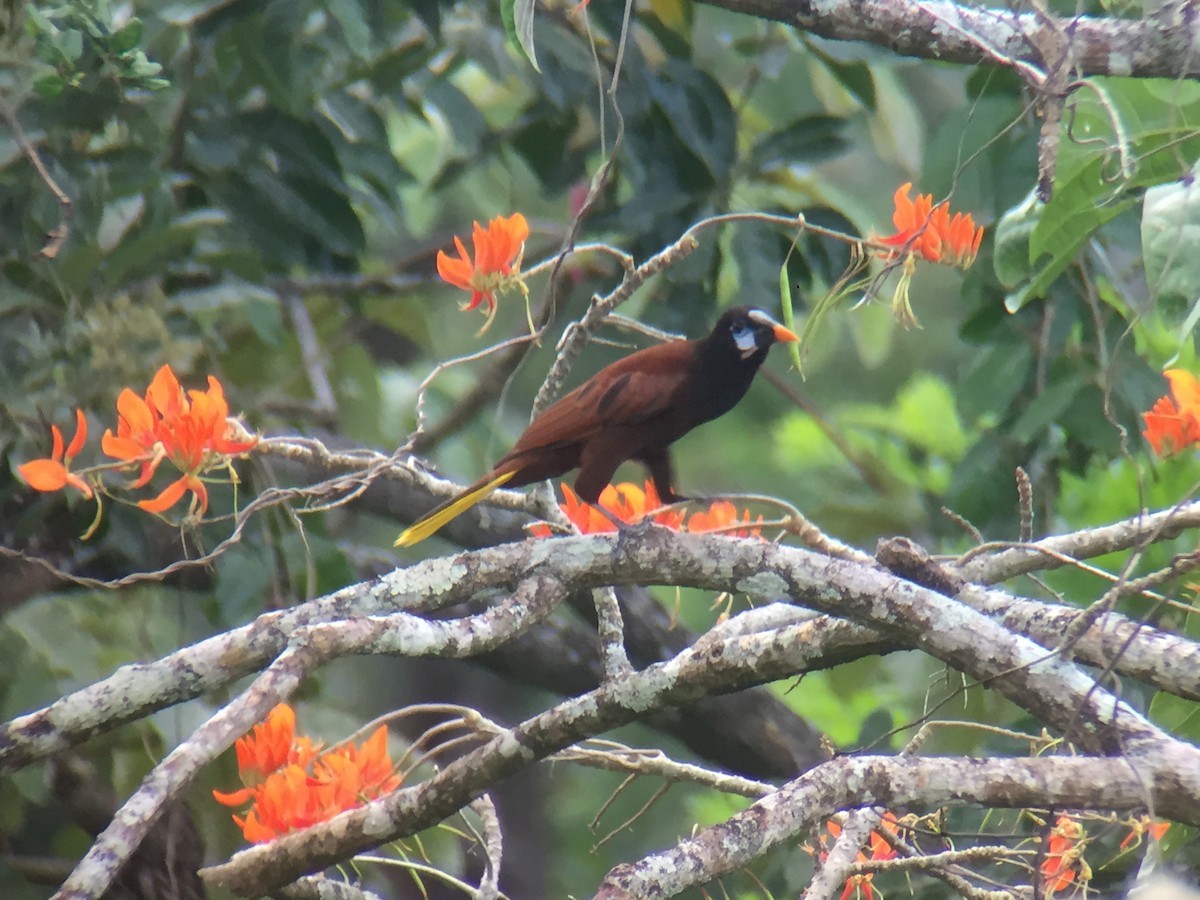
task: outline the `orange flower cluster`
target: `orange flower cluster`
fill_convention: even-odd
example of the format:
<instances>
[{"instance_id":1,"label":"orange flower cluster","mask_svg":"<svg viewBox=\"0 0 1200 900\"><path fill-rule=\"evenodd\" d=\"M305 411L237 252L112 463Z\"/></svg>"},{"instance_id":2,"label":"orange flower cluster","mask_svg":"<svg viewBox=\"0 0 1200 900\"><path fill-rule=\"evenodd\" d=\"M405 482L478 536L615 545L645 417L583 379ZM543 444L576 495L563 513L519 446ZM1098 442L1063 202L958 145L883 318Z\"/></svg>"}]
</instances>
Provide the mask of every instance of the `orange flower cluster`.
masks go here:
<instances>
[{"instance_id":1,"label":"orange flower cluster","mask_svg":"<svg viewBox=\"0 0 1200 900\"><path fill-rule=\"evenodd\" d=\"M459 237L453 237L459 258L454 258L442 251L438 251L436 263L439 275L450 284L471 292L471 300L461 308L468 311L478 308L482 301L487 303L487 319L480 333L490 326L496 311L495 291L521 285L520 268L525 241L529 234L529 226L523 214L515 213L511 216L493 218L485 229L477 221L473 223L472 241L475 255L473 261Z\"/></svg>"},{"instance_id":2,"label":"orange flower cluster","mask_svg":"<svg viewBox=\"0 0 1200 900\"><path fill-rule=\"evenodd\" d=\"M601 494L598 504L622 522L633 524L651 516L656 524L672 529L697 533L725 529L739 524L737 509L730 501L716 501L706 510L699 511L688 517L681 510L663 509L663 504L652 482L647 480L643 488L628 482L607 486ZM616 532L616 525L597 508L581 500L565 482L562 486L564 500L559 507L581 533L588 534ZM747 527L733 532L738 536L761 536L762 516L752 525L748 511L743 511L742 523ZM548 525L538 524L530 529L532 534L539 537L548 537L553 533Z\"/></svg>"},{"instance_id":3,"label":"orange flower cluster","mask_svg":"<svg viewBox=\"0 0 1200 900\"><path fill-rule=\"evenodd\" d=\"M230 458L248 452L256 445L258 438L237 439L235 425L229 421L229 410L220 383L210 375L208 390L184 392L171 368L165 364L156 374L143 399L127 387L117 399L118 425L116 436L107 428L100 443L105 454L125 464L140 464L140 473L131 488L146 486L163 460L169 460L183 475L153 499L140 501L139 508L159 514L176 504L188 490L193 496L190 512L204 514L209 500L201 475L213 469L228 466ZM51 458L30 461L17 468L30 487L43 491L51 491L72 485L89 497L94 493L91 485L69 471L69 463L81 451L87 435L87 423L82 411L77 410L77 432L64 454L60 429L52 425L53 447Z\"/></svg>"},{"instance_id":4,"label":"orange flower cluster","mask_svg":"<svg viewBox=\"0 0 1200 900\"><path fill-rule=\"evenodd\" d=\"M856 861L860 863L885 861L894 858L897 854L893 846L877 829L870 833L868 844L870 853L859 850ZM871 900L875 897L875 890L872 885L874 872L851 875L846 882L839 900L848 900L852 895ZM828 855L828 850L831 840L835 842L842 832L842 827L835 821L831 820L825 823L828 835L822 834L819 839L820 849L817 854L820 861L824 862ZM901 826L893 813L885 812L879 827L894 837L898 836ZM811 853L811 847L804 847Z\"/></svg>"},{"instance_id":5,"label":"orange flower cluster","mask_svg":"<svg viewBox=\"0 0 1200 900\"><path fill-rule=\"evenodd\" d=\"M1172 396L1165 396L1157 400L1149 412L1142 414L1146 424L1143 434L1159 457L1180 452L1192 444L1200 444L1200 381L1190 373L1181 369L1172 369L1164 373L1170 384Z\"/></svg>"},{"instance_id":6,"label":"orange flower cluster","mask_svg":"<svg viewBox=\"0 0 1200 900\"><path fill-rule=\"evenodd\" d=\"M150 512L162 512L174 505L188 490L193 493L192 512L204 513L208 502L207 491L199 476L209 470L227 465L229 457L245 453L255 446L257 439L235 440L222 387L212 375L208 377L209 389L204 392L192 390L185 394L171 368L165 364L156 374L143 399L127 388L117 398L118 430L115 436L107 429L102 438L102 449L109 456L125 462L141 464L141 473L131 487L141 487L148 483L163 459L168 459L183 475L153 499L139 502L139 507Z\"/></svg>"},{"instance_id":7,"label":"orange flower cluster","mask_svg":"<svg viewBox=\"0 0 1200 900\"><path fill-rule=\"evenodd\" d=\"M743 510L740 523L736 506L730 501L714 501L708 509L699 511L691 515L687 521L686 530L695 533L719 531L738 537L761 537L762 515L758 516L755 522L751 523L749 510ZM732 526L743 524L745 527L732 530Z\"/></svg>"},{"instance_id":8,"label":"orange flower cluster","mask_svg":"<svg viewBox=\"0 0 1200 900\"><path fill-rule=\"evenodd\" d=\"M86 481L70 471L70 464L82 449L86 441L88 428L86 418L82 410L76 409L76 431L69 446L64 449L63 435L57 425L51 425L52 437L52 452L49 458L37 459L18 466L18 472L30 487L40 491L51 492L70 486L80 491L87 498L93 497L93 489Z\"/></svg>"},{"instance_id":9,"label":"orange flower cluster","mask_svg":"<svg viewBox=\"0 0 1200 900\"><path fill-rule=\"evenodd\" d=\"M1051 830L1046 853L1041 868L1043 890L1048 897L1069 887L1086 885L1091 880L1091 869L1083 858L1086 833L1082 824L1068 816L1064 815L1059 817L1055 825Z\"/></svg>"},{"instance_id":10,"label":"orange flower cluster","mask_svg":"<svg viewBox=\"0 0 1200 900\"><path fill-rule=\"evenodd\" d=\"M908 198L912 183L905 183L895 192L893 222L897 230L895 235L878 238L879 243L898 248L909 248L927 261L968 268L976 258L983 234L982 226L977 228L970 214L956 213L951 219L948 202L943 202L936 207L932 207L932 194L918 195L915 201Z\"/></svg>"},{"instance_id":11,"label":"orange flower cluster","mask_svg":"<svg viewBox=\"0 0 1200 900\"><path fill-rule=\"evenodd\" d=\"M397 788L404 779L395 773L387 748L388 730L382 725L361 745L349 743L324 752L308 738L295 735L295 712L288 704L280 704L249 734L235 742L239 771L245 788L228 793L213 790L214 799L226 806L251 805L244 817L232 816L249 842L262 843L327 820L344 811L355 808Z\"/></svg>"}]
</instances>

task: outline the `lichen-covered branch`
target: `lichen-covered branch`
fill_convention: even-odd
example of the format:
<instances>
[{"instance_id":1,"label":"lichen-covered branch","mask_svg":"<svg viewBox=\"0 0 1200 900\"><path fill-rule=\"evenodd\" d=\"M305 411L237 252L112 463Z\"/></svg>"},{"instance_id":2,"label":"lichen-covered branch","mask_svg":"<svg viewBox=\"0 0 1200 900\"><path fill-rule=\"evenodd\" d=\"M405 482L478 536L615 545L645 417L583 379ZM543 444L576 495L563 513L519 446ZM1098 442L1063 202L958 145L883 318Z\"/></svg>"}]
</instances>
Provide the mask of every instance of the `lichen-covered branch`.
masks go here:
<instances>
[{"instance_id":1,"label":"lichen-covered branch","mask_svg":"<svg viewBox=\"0 0 1200 900\"><path fill-rule=\"evenodd\" d=\"M0 770L13 770L150 713L218 689L251 672L260 670L286 647L287 637L296 627L351 615L381 615L402 610L429 611L463 600L490 586L513 583L522 567L547 558L545 541L522 544L429 560L284 611L266 614L251 624L182 649L157 661L123 666L106 679L0 726ZM1200 647L1183 637L1139 625L1124 617L1111 614L1090 629L1075 649L1076 657L1092 665L1109 666L1184 698L1200 700ZM1200 502L1106 526L1046 539L1037 545L1082 558L1125 548L1159 537L1172 537L1200 522ZM958 598L1046 647L1054 646L1066 627L1079 615L1077 609L971 588ZM1039 551L1021 549L975 558L950 572L986 582L1060 564ZM845 661L856 646L859 654L882 652L902 645L866 629L840 621L833 632L843 644L824 643L833 662ZM550 561L553 576L580 585L594 586L604 578L581 571L573 556ZM670 583L674 573L664 568L655 574L660 583Z\"/></svg>"},{"instance_id":2,"label":"lichen-covered branch","mask_svg":"<svg viewBox=\"0 0 1200 900\"><path fill-rule=\"evenodd\" d=\"M662 580L706 588L746 592L756 596L789 596L799 602L885 628L998 690L1088 750L1124 755L1125 780L1139 787L1145 779L1172 784L1179 795L1200 799L1200 752L1178 743L1105 691L1075 666L955 601L870 568L775 545L653 529L641 536L570 538L559 541L555 556L583 570L603 571L606 580L629 581ZM444 768L433 777L313 829L243 853L206 874L212 883L246 896L261 893L374 844L414 833L453 814L483 787L567 746L668 704L681 702L716 688L774 672L783 658L794 665L798 640L784 628L761 642L752 634L723 641L701 641L672 660L617 679L528 720ZM1179 813L1187 806L1176 796L1171 807Z\"/></svg>"},{"instance_id":3,"label":"lichen-covered branch","mask_svg":"<svg viewBox=\"0 0 1200 900\"><path fill-rule=\"evenodd\" d=\"M595 895L595 900L652 900L669 897L743 867L784 842L802 839L815 824L840 809L876 806L891 809L975 803L1005 808L1032 806L1070 808L1095 806L1111 809L1139 809L1150 803L1163 814L1194 819L1196 812L1185 809L1172 794L1180 772L1171 765L1167 770L1142 772L1150 788L1148 797L1141 779L1133 777L1127 760L1108 758L967 759L901 756L844 758L823 764L738 813L665 851L613 868ZM1200 770L1194 770L1189 780L1200 781Z\"/></svg>"},{"instance_id":4,"label":"lichen-covered branch","mask_svg":"<svg viewBox=\"0 0 1200 900\"><path fill-rule=\"evenodd\" d=\"M246 894L272 889L362 849L421 830L457 812L497 780L587 738L676 704L804 672L837 656L894 647L918 647L984 685L999 691L1084 751L1135 759L1143 777L1163 778L1163 758L1181 765L1180 745L1052 649L1077 612L973 586L935 565L902 577L857 559L842 559L770 542L647 528L622 533L525 542L429 560L260 620L151 664L124 668L108 680L8 724L0 734L0 762L12 767L257 669L266 670L243 697L226 707L162 762L120 812L64 887L61 898L97 898L164 808L209 761L326 660L357 652L462 657L489 651L527 628L570 592L611 586L669 584L789 601L824 614L804 613L789 623L780 604L722 625L665 663L614 674L602 687L546 711L502 734L427 780L315 829L257 848L210 874L216 883ZM1126 656L1162 684L1177 680L1179 694L1194 695L1196 647L1184 639L1149 630L1109 614L1091 626L1073 652L1087 660L1119 667ZM455 602L487 597L483 613L431 621L418 615ZM1182 793L1200 800L1187 776L1171 775ZM1187 762L1200 772L1194 747Z\"/></svg>"},{"instance_id":5,"label":"lichen-covered branch","mask_svg":"<svg viewBox=\"0 0 1200 900\"><path fill-rule=\"evenodd\" d=\"M234 701L226 705L156 766L116 814L57 893L58 900L84 900L101 896L172 800L191 784L199 770L265 717L272 707L288 698L308 675L330 660L354 654L374 653L460 657L479 654L517 635L551 612L562 598L564 592L535 575L521 582L510 603L495 605L479 615L451 621L427 621L402 612L383 617L354 616L340 621L315 624L299 630L291 636L288 649Z\"/></svg>"},{"instance_id":6,"label":"lichen-covered branch","mask_svg":"<svg viewBox=\"0 0 1200 900\"><path fill-rule=\"evenodd\" d=\"M710 5L791 25L802 31L837 40L865 41L906 56L968 64L1002 65L1017 68L1029 82L1047 74L1033 38L1047 31L1069 35L1071 68L1081 76L1096 75L1177 78L1195 77L1200 71L1200 22L1195 15L1172 13L1189 5L1163 4L1163 14L1139 19L1090 16L1050 17L999 6L983 7L938 0L703 0Z\"/></svg>"},{"instance_id":7,"label":"lichen-covered branch","mask_svg":"<svg viewBox=\"0 0 1200 900\"><path fill-rule=\"evenodd\" d=\"M1011 545L995 545L995 553L989 550L990 545L974 549L960 562L947 568L964 580L982 584L993 584L1026 574L1059 568L1071 564L1071 560L1084 560L1176 537L1188 530L1200 527L1200 500L1159 511L1151 512L1107 525L1049 537L1031 544Z\"/></svg>"}]
</instances>

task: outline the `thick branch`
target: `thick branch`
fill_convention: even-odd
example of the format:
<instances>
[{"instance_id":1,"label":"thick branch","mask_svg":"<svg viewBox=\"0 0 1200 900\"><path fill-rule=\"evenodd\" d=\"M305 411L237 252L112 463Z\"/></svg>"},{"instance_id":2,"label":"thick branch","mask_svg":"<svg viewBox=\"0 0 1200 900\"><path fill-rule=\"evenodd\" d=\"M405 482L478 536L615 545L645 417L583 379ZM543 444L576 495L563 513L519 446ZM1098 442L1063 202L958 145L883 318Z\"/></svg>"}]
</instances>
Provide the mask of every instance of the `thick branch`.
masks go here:
<instances>
[{"instance_id":1,"label":"thick branch","mask_svg":"<svg viewBox=\"0 0 1200 900\"><path fill-rule=\"evenodd\" d=\"M188 787L200 770L267 714L274 705L287 699L317 668L335 658L360 653L391 653L416 656L439 655L455 658L483 652L520 633L551 612L562 598L561 587L534 575L520 584L509 603L495 605L477 616L448 621L426 621L402 612L382 617L355 616L338 622L313 625L292 634L289 648L233 702L224 707L158 764L121 808L55 896L57 900L90 900L103 894L134 850L138 847L170 803Z\"/></svg>"},{"instance_id":2,"label":"thick branch","mask_svg":"<svg viewBox=\"0 0 1200 900\"><path fill-rule=\"evenodd\" d=\"M526 556L524 570L536 559L542 566L574 568L577 583L599 577L602 582L659 581L766 596L791 596L801 602L881 626L994 687L1044 721L1063 730L1081 747L1136 758L1139 774L1173 785L1172 810L1181 811L1200 798L1200 754L1173 740L1102 689L1078 669L955 601L869 568L771 544L653 530L640 536L570 538L508 548L514 556ZM671 661L636 672L532 718L453 763L429 779L316 828L240 854L232 862L207 872L212 882L240 894L256 895L380 842L415 833L455 813L479 790L574 742L642 716L654 709L760 677L807 649L789 629L725 640L704 639Z\"/></svg>"},{"instance_id":3,"label":"thick branch","mask_svg":"<svg viewBox=\"0 0 1200 900\"><path fill-rule=\"evenodd\" d=\"M723 822L677 844L674 848L613 869L595 896L596 900L652 900L671 896L748 865L774 847L803 837L813 826L839 809L879 806L895 810L914 805L921 807L975 803L1004 808L1041 807L1138 809L1152 802L1157 812L1194 819L1197 811L1177 802L1175 772L1166 778L1140 768L1136 775L1126 760L1103 758L973 759L905 757L848 757L823 764Z\"/></svg>"},{"instance_id":4,"label":"thick branch","mask_svg":"<svg viewBox=\"0 0 1200 900\"><path fill-rule=\"evenodd\" d=\"M858 40L885 47L901 55L969 64L1017 65L1027 77L1045 66L1034 46L1036 36L1047 31L1069 35L1071 59L1078 74L1176 78L1200 75L1200 20L1190 15L1171 21L1159 18L1140 20L1084 16L1066 18L1040 17L1033 13L1018 14L1002 7L984 8L936 0L702 0L707 3L744 14L778 21L817 35L838 40Z\"/></svg>"},{"instance_id":5,"label":"thick branch","mask_svg":"<svg viewBox=\"0 0 1200 900\"><path fill-rule=\"evenodd\" d=\"M980 553L981 548L966 555L964 562L949 567L953 573L969 581L984 584L991 584L1036 571L1052 570L1070 564L1071 560L1082 560L1177 537L1188 530L1200 527L1200 502L1192 502L1167 509L1140 515L1107 525L1049 537L1035 543L1020 545L991 554Z\"/></svg>"},{"instance_id":6,"label":"thick branch","mask_svg":"<svg viewBox=\"0 0 1200 900\"><path fill-rule=\"evenodd\" d=\"M0 769L15 769L155 711L219 688L248 673L260 670L286 646L287 636L297 627L351 615L379 615L406 609L428 611L464 600L488 587L515 583L522 568L546 557L545 549L565 545L542 541L429 560L278 613L266 614L251 624L181 650L155 662L123 666L110 677L0 727ZM1178 636L1142 627L1121 616L1109 615L1086 634L1074 651L1081 661L1105 667L1120 650L1116 669L1189 699L1200 695L1196 645ZM1046 646L1052 645L1079 611L972 588L960 598ZM823 659L811 663L818 668L859 655L895 649L903 643L842 622L837 632L841 642L828 645ZM606 581L598 572L583 573L574 557L562 556L554 566L555 576L587 588ZM1042 554L1012 551L1019 568L1046 560ZM675 571L665 563L652 577L657 583L669 583ZM1135 533L1125 522L1094 532ZM1044 541L1062 545L1079 539L1075 534ZM1013 575L1007 552L999 568ZM995 575L995 570L970 572L985 579ZM1166 514L1156 513L1144 518L1150 524Z\"/></svg>"}]
</instances>

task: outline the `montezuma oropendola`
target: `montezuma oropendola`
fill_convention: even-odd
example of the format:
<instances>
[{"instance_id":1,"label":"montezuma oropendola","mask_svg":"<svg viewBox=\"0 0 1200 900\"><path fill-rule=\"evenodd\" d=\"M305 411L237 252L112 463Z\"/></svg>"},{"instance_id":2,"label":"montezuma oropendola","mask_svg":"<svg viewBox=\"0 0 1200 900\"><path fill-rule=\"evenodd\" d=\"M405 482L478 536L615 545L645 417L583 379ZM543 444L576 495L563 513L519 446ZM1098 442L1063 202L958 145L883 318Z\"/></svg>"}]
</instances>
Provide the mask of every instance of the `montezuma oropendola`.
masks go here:
<instances>
[{"instance_id":1,"label":"montezuma oropendola","mask_svg":"<svg viewBox=\"0 0 1200 900\"><path fill-rule=\"evenodd\" d=\"M742 399L773 343L795 341L798 337L759 308L738 307L725 311L707 337L667 343L642 349L600 370L585 383L553 404L532 422L513 447L486 476L406 529L394 544L408 547L422 540L505 484L517 487L556 477L578 467L574 491L585 501L594 505L622 462L632 459L644 463L664 504L684 499L674 492L670 445L695 427L723 415Z\"/></svg>"}]
</instances>

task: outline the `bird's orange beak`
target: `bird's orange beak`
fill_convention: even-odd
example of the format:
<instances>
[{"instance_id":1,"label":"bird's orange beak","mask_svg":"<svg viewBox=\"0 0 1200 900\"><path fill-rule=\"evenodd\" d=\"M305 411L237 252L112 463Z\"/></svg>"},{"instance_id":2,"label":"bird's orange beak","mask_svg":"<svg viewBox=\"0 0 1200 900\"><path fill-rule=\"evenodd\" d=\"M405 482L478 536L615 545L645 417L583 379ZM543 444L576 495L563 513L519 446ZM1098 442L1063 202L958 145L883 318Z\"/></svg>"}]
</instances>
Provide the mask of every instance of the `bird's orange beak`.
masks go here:
<instances>
[{"instance_id":1,"label":"bird's orange beak","mask_svg":"<svg viewBox=\"0 0 1200 900\"><path fill-rule=\"evenodd\" d=\"M773 330L774 337L777 342L797 342L799 339L797 335L789 329L780 324L775 324Z\"/></svg>"}]
</instances>

